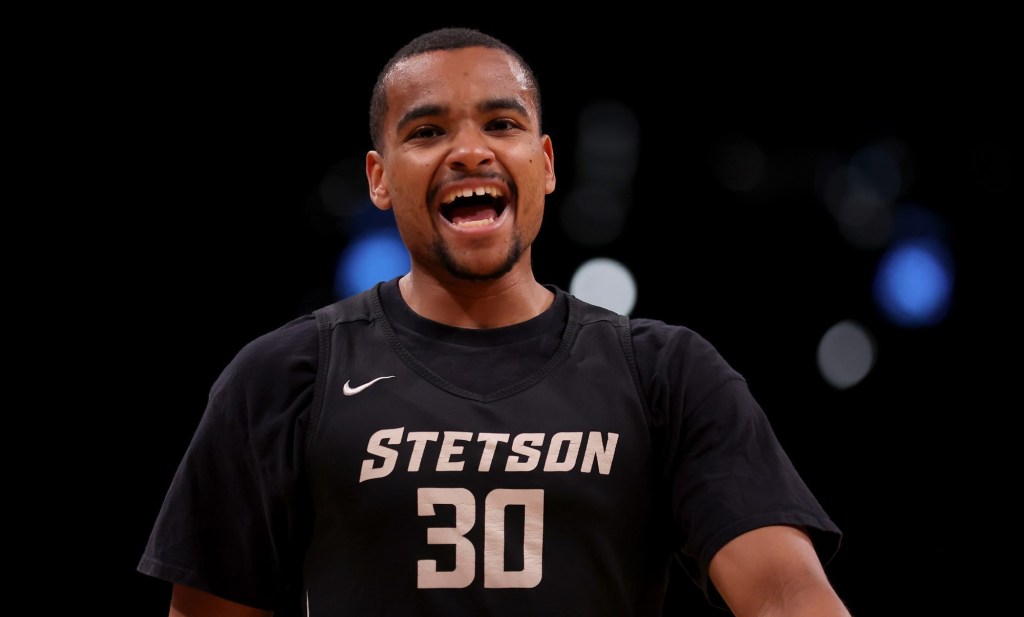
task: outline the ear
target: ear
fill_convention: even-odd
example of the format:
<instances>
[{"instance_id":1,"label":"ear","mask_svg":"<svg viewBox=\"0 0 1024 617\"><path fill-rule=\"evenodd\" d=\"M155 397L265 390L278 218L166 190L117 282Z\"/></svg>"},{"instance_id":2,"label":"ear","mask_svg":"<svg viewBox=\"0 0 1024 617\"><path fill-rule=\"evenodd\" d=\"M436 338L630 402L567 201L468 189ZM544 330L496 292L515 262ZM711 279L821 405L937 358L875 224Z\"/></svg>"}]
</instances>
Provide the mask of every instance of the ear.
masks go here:
<instances>
[{"instance_id":1,"label":"ear","mask_svg":"<svg viewBox=\"0 0 1024 617\"><path fill-rule=\"evenodd\" d=\"M391 209L392 205L385 172L383 158L377 151L369 151L366 156L366 173L370 197L376 207L383 211Z\"/></svg>"},{"instance_id":2,"label":"ear","mask_svg":"<svg viewBox=\"0 0 1024 617\"><path fill-rule=\"evenodd\" d=\"M556 178L554 168L554 158L552 141L549 135L542 135L542 147L545 157L545 184L546 194L550 194L555 190L556 182Z\"/></svg>"}]
</instances>

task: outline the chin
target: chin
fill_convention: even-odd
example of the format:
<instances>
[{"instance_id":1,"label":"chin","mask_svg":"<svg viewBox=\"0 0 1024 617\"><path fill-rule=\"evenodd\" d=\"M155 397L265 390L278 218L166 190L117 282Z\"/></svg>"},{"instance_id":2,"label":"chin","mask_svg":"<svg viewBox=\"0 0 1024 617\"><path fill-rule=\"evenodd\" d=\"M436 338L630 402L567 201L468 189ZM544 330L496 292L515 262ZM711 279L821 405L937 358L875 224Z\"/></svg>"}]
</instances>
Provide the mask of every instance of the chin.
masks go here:
<instances>
[{"instance_id":1,"label":"chin","mask_svg":"<svg viewBox=\"0 0 1024 617\"><path fill-rule=\"evenodd\" d=\"M489 281L498 279L511 271L523 256L522 244L517 237L509 247L506 253L494 259L482 260L471 260L475 263L469 263L456 259L446 247L440 244L435 245L435 255L451 276L459 279L471 281Z\"/></svg>"},{"instance_id":2,"label":"chin","mask_svg":"<svg viewBox=\"0 0 1024 617\"><path fill-rule=\"evenodd\" d=\"M448 272L456 278L469 281L490 281L499 279L506 274L511 271L511 266L506 263L501 266L496 268L484 269L472 269L457 266L453 267L448 267Z\"/></svg>"}]
</instances>

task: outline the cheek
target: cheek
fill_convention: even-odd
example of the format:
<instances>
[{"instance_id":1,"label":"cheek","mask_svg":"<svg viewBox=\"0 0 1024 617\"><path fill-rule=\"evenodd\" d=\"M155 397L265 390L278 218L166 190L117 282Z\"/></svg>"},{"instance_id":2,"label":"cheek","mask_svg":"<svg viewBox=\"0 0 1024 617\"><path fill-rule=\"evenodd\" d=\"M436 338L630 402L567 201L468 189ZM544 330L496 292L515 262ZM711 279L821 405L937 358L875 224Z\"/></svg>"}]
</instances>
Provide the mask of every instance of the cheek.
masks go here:
<instances>
[{"instance_id":1,"label":"cheek","mask_svg":"<svg viewBox=\"0 0 1024 617\"><path fill-rule=\"evenodd\" d=\"M426 208L421 206L419 201L414 199L407 195L396 196L396 204L393 210L398 226L402 229L409 232L414 232L431 226L430 215Z\"/></svg>"},{"instance_id":2,"label":"cheek","mask_svg":"<svg viewBox=\"0 0 1024 617\"><path fill-rule=\"evenodd\" d=\"M547 182L547 171L549 167L548 161L543 151L539 148L535 147L530 149L528 153L525 153L523 160L525 167L529 169L530 181L543 187Z\"/></svg>"},{"instance_id":3,"label":"cheek","mask_svg":"<svg viewBox=\"0 0 1024 617\"><path fill-rule=\"evenodd\" d=\"M427 166L418 164L396 166L389 170L389 178L394 180L389 184L389 188L396 214L400 211L407 217L417 209L422 209L430 176Z\"/></svg>"},{"instance_id":4,"label":"cheek","mask_svg":"<svg viewBox=\"0 0 1024 617\"><path fill-rule=\"evenodd\" d=\"M523 181L529 185L523 186L520 189L526 191L531 195L537 194L538 198L543 199L543 196L550 192L548 189L548 181L547 168L542 159L537 158L529 164L529 172L527 176L523 177Z\"/></svg>"},{"instance_id":5,"label":"cheek","mask_svg":"<svg viewBox=\"0 0 1024 617\"><path fill-rule=\"evenodd\" d=\"M412 246L421 246L432 243L437 231L438 221L434 220L434 214L425 206L422 195L414 195L407 192L395 196L395 204L393 211L398 229L406 244Z\"/></svg>"}]
</instances>

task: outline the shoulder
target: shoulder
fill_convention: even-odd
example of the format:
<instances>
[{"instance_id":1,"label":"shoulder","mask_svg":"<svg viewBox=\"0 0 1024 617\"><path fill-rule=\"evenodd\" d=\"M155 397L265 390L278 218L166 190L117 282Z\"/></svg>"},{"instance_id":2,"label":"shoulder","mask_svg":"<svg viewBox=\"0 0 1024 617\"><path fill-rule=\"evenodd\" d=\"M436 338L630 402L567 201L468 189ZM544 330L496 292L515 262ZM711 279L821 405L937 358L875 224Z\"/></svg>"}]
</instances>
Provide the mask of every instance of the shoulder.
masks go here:
<instances>
[{"instance_id":1,"label":"shoulder","mask_svg":"<svg viewBox=\"0 0 1024 617\"><path fill-rule=\"evenodd\" d=\"M608 309L580 299L565 291L552 287L557 293L568 297L570 302L570 314L583 326L594 323L606 323L626 330L627 325L630 343L642 376L648 376L654 372L668 372L678 375L680 371L689 372L713 372L729 378L743 379L729 365L711 342L695 331L683 325L673 324L657 319L625 316Z\"/></svg>"},{"instance_id":2,"label":"shoulder","mask_svg":"<svg viewBox=\"0 0 1024 617\"><path fill-rule=\"evenodd\" d=\"M705 367L739 376L711 342L699 333L683 325L670 324L660 320L645 318L630 318L630 327L634 348L637 354L650 362L666 362L684 368L691 369Z\"/></svg>"},{"instance_id":3,"label":"shoulder","mask_svg":"<svg viewBox=\"0 0 1024 617\"><path fill-rule=\"evenodd\" d=\"M290 387L315 378L318 356L318 330L316 318L312 313L295 318L280 326L253 339L241 348L221 373L213 388L213 395L228 391L243 391L251 394L278 385Z\"/></svg>"},{"instance_id":4,"label":"shoulder","mask_svg":"<svg viewBox=\"0 0 1024 617\"><path fill-rule=\"evenodd\" d=\"M318 331L316 320L313 314L306 314L295 318L280 326L253 339L240 350L234 361L255 369L293 360L317 349Z\"/></svg>"},{"instance_id":5,"label":"shoulder","mask_svg":"<svg viewBox=\"0 0 1024 617\"><path fill-rule=\"evenodd\" d=\"M728 383L745 384L743 376L735 370L709 340L689 327L648 318L631 318L629 322L636 363L644 389L651 394L686 391L689 401L701 400Z\"/></svg>"},{"instance_id":6,"label":"shoulder","mask_svg":"<svg viewBox=\"0 0 1024 617\"><path fill-rule=\"evenodd\" d=\"M316 378L320 358L321 338L342 324L357 321L371 321L380 314L379 285L355 295L341 299L295 318L253 339L243 346L224 369L214 386L212 396L224 393L243 396L248 399L287 398L309 391Z\"/></svg>"},{"instance_id":7,"label":"shoulder","mask_svg":"<svg viewBox=\"0 0 1024 617\"><path fill-rule=\"evenodd\" d=\"M381 306L381 294L388 292L397 293L397 278L388 281L379 283L373 287L351 296L336 301L313 311L313 316L320 326L327 330L331 330L344 323L367 321L371 321L380 317L383 313Z\"/></svg>"}]
</instances>

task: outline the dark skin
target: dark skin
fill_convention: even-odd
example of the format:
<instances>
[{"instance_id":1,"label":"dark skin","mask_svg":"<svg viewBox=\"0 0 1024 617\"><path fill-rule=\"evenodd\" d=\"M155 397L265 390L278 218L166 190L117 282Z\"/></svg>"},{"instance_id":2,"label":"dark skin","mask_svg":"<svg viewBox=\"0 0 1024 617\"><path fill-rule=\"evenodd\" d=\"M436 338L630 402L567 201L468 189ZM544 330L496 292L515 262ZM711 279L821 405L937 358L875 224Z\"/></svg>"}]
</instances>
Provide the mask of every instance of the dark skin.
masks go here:
<instances>
[{"instance_id":1,"label":"dark skin","mask_svg":"<svg viewBox=\"0 0 1024 617\"><path fill-rule=\"evenodd\" d=\"M399 282L403 296L413 310L434 321L467 328L493 328L525 321L544 311L553 300L553 295L535 280L531 266L531 247L541 227L545 196L555 189L554 158L550 136L540 134L536 111L529 93L529 86L518 65L497 49L473 48L455 51L434 52L405 59L395 67L388 79L389 110L385 119L382 151L367 153L366 168L371 198L378 209L393 210L399 230L411 256L411 271ZM459 192L495 195L494 217L459 223L446 218L442 206L448 197Z\"/></svg>"},{"instance_id":2,"label":"dark skin","mask_svg":"<svg viewBox=\"0 0 1024 617\"><path fill-rule=\"evenodd\" d=\"M538 115L521 67L501 50L475 47L449 51L435 51L407 58L396 65L387 80L388 106L381 149L366 154L366 171L371 199L380 210L391 209L411 257L411 271L399 280L402 296L415 312L434 321L465 328L494 328L522 322L541 314L553 301L553 294L536 281L531 266L531 247L541 227L545 197L555 189L554 157L551 139L540 132ZM733 613L741 617L846 617L850 615L829 582L807 534L798 528L770 525L739 535L719 550L710 562L709 577ZM271 612L237 604L185 586L174 585L169 617L268 617ZM482 198L474 206L452 210L447 204L454 195L475 195Z\"/></svg>"}]
</instances>

